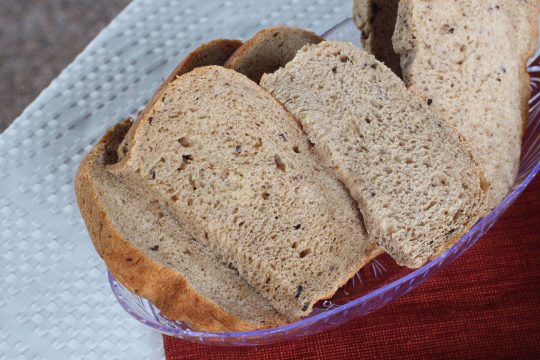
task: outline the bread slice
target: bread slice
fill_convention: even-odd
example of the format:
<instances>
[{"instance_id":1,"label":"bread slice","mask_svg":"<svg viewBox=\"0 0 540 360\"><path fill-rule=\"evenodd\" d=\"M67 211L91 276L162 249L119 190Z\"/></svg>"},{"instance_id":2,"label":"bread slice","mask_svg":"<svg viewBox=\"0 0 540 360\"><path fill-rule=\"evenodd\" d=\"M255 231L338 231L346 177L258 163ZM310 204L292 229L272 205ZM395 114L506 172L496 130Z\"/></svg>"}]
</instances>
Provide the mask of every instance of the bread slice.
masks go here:
<instances>
[{"instance_id":1,"label":"bread slice","mask_svg":"<svg viewBox=\"0 0 540 360\"><path fill-rule=\"evenodd\" d=\"M237 49L234 53L227 61L224 66L239 72L245 75L252 80L258 83L261 77L265 73L271 73L283 66L288 62L293 59L299 49L306 44L314 44L323 41L321 37L309 31L303 29L284 26L277 26L264 29L255 34L251 39Z\"/></svg>"},{"instance_id":2,"label":"bread slice","mask_svg":"<svg viewBox=\"0 0 540 360\"><path fill-rule=\"evenodd\" d=\"M470 142L485 171L491 186L487 208L493 208L504 198L516 179L518 169L523 128L530 91L529 79L526 69L526 62L535 46L539 2L499 0L449 2L445 0L422 1L418 0L400 0L393 43L395 51L400 54L404 78L409 89L418 94L464 135Z\"/></svg>"},{"instance_id":3,"label":"bread slice","mask_svg":"<svg viewBox=\"0 0 540 360\"><path fill-rule=\"evenodd\" d=\"M309 314L315 301L329 297L370 259L368 238L359 212L343 185L320 164L300 127L275 99L249 79L237 72L220 67L212 66L197 69L180 77L166 86L160 97L137 122L126 158L109 169L167 207L189 234L224 258L281 313L291 320Z\"/></svg>"},{"instance_id":4,"label":"bread slice","mask_svg":"<svg viewBox=\"0 0 540 360\"><path fill-rule=\"evenodd\" d=\"M391 69L395 74L401 78L402 74L399 55L395 53L392 43L392 38L394 31L398 8L399 0L354 0L353 5L353 20L358 28L362 31L361 42L364 48Z\"/></svg>"},{"instance_id":5,"label":"bread slice","mask_svg":"<svg viewBox=\"0 0 540 360\"><path fill-rule=\"evenodd\" d=\"M196 68L211 65L223 65L229 57L233 54L236 49L242 45L242 42L238 40L222 39L216 39L202 44L186 56L177 66L158 89L146 107L146 109L151 108L151 104L155 103L160 97L166 85L180 76L191 71ZM132 134L132 130L125 137L119 148L118 156L121 160L126 153ZM139 117L143 116L145 114L140 114Z\"/></svg>"},{"instance_id":6,"label":"bread slice","mask_svg":"<svg viewBox=\"0 0 540 360\"><path fill-rule=\"evenodd\" d=\"M116 150L131 124L128 120L110 129L107 133L84 159L77 173L75 184L79 207L97 251L104 260L112 274L130 290L152 301L166 316L186 322L195 330L208 331L240 331L274 326L284 323L283 319L264 298L239 275L237 271L225 264L206 246L192 239L174 219L168 211L150 198L142 196L137 189L130 189L124 181L107 171L107 166L117 161Z\"/></svg>"},{"instance_id":7,"label":"bread slice","mask_svg":"<svg viewBox=\"0 0 540 360\"><path fill-rule=\"evenodd\" d=\"M127 289L151 300L167 317L188 323L192 329L202 331L241 331L278 326L286 322L261 295L242 278L235 269L221 261L208 247L196 242L171 216L169 212L147 197L141 197L138 189L129 189L127 183L107 171L106 166L119 160L117 154L123 155L125 151L117 151L121 142L126 146L125 135L131 127L131 122L125 121L112 127L82 162L76 177L76 191L80 209L96 249L106 263L109 270ZM222 64L241 43L236 40L217 39L200 46L187 56L174 70L164 83L168 83L197 67L212 64Z\"/></svg>"},{"instance_id":8,"label":"bread slice","mask_svg":"<svg viewBox=\"0 0 540 360\"><path fill-rule=\"evenodd\" d=\"M483 209L486 188L480 171L463 139L414 95L408 91L398 77L371 55L348 43L324 42L318 45L306 45L290 63L273 74L262 76L261 86L269 91L300 122L323 161L349 189L352 195L357 201L370 236L400 264L410 267L418 267L457 239L475 223Z\"/></svg>"}]
</instances>

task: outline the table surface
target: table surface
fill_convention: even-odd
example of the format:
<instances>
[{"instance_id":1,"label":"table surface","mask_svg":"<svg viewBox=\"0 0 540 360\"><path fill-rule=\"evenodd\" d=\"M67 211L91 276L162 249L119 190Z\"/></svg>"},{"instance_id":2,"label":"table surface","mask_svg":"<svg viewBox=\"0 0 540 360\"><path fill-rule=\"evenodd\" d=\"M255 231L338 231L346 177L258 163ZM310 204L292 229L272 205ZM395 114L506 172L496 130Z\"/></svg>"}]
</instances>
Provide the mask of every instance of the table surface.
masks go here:
<instances>
[{"instance_id":1,"label":"table surface","mask_svg":"<svg viewBox=\"0 0 540 360\"><path fill-rule=\"evenodd\" d=\"M22 111L75 57L130 0L21 0L17 1L0 1L0 60L0 128L0 134Z\"/></svg>"},{"instance_id":2,"label":"table surface","mask_svg":"<svg viewBox=\"0 0 540 360\"><path fill-rule=\"evenodd\" d=\"M352 1L332 0L283 0L275 1L251 0L219 1L177 0L134 0L88 46L26 109L0 137L0 290L0 358L50 359L159 359L164 357L161 336L128 316L116 302L107 283L105 266L94 251L76 206L73 190L73 177L81 158L110 126L127 115L134 115L142 108L156 88L185 54L202 42L221 37L247 39L260 28L280 24L299 26L321 33L351 14Z\"/></svg>"}]
</instances>

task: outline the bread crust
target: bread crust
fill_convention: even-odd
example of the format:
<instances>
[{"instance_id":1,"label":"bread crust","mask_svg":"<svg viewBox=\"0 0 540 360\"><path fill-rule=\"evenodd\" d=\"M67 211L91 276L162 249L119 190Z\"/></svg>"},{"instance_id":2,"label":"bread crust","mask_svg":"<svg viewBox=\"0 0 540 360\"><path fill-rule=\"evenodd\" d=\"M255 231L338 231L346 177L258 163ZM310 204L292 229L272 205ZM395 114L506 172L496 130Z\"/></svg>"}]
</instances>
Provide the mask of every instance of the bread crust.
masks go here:
<instances>
[{"instance_id":1,"label":"bread crust","mask_svg":"<svg viewBox=\"0 0 540 360\"><path fill-rule=\"evenodd\" d=\"M111 142L119 142L119 138L125 134L131 125L131 121L125 121L112 127L84 159L76 174L75 183L77 202L93 243L98 253L102 257L111 273L125 286L132 292L149 300L158 307L165 316L187 322L193 330L217 332L243 331L274 327L285 323L281 318L270 319L262 326L241 320L209 300L194 289L181 274L150 259L137 248L117 232L104 208L98 192L93 181L92 167L96 162L101 162L107 149L112 147Z\"/></svg>"},{"instance_id":2,"label":"bread crust","mask_svg":"<svg viewBox=\"0 0 540 360\"><path fill-rule=\"evenodd\" d=\"M262 75L262 70L268 70L271 72L277 70L276 66L283 66L289 59L284 58L278 59L279 64L270 64L262 65L263 69L252 69L259 67L261 62L254 60L258 58L267 58L264 53L277 53L283 44L274 41L270 41L273 37L281 35L291 40L302 37L310 44L319 43L325 39L309 31L303 29L284 26L276 26L261 30L236 50L225 63L224 67L243 73L252 80L258 83ZM242 70L246 68L250 69L248 74Z\"/></svg>"}]
</instances>

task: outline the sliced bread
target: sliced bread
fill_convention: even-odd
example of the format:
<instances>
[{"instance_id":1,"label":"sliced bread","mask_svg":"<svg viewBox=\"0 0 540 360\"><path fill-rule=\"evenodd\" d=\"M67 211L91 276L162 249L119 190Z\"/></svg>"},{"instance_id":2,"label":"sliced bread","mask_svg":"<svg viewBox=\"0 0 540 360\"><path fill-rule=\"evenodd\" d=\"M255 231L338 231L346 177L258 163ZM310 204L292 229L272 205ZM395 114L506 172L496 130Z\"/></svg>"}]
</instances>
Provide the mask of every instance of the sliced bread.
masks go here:
<instances>
[{"instance_id":1,"label":"sliced bread","mask_svg":"<svg viewBox=\"0 0 540 360\"><path fill-rule=\"evenodd\" d=\"M371 55L347 43L325 42L318 45L306 45L291 62L275 73L262 76L261 86L269 91L300 122L322 160L348 188L357 201L370 236L400 264L410 267L418 267L455 241L476 222L483 209L487 186L465 140L443 121L413 94L409 92L399 78Z\"/></svg>"},{"instance_id":2,"label":"sliced bread","mask_svg":"<svg viewBox=\"0 0 540 360\"><path fill-rule=\"evenodd\" d=\"M353 19L357 27L362 31L361 42L364 48L387 66L398 76L402 77L399 55L395 53L392 43L392 38L394 31L397 14L399 0L354 0L353 5Z\"/></svg>"},{"instance_id":3,"label":"sliced bread","mask_svg":"<svg viewBox=\"0 0 540 360\"><path fill-rule=\"evenodd\" d=\"M309 314L315 301L329 297L370 259L371 247L359 212L344 186L319 163L300 127L275 99L249 79L234 71L214 66L194 70L167 84L160 97L139 119L126 155L119 163L111 166L109 170L167 207L179 222L196 240L210 248L228 262L280 312L290 320Z\"/></svg>"},{"instance_id":4,"label":"sliced bread","mask_svg":"<svg viewBox=\"0 0 540 360\"><path fill-rule=\"evenodd\" d=\"M216 39L199 46L186 56L177 66L163 83L157 90L148 104L153 104L159 99L163 90L166 85L177 78L177 77L189 72L198 67L213 65L223 65L226 61L242 43L240 40L221 39ZM129 131L119 148L118 156L121 160L124 156L132 136L132 131ZM152 107L147 104L146 109ZM143 116L145 114L140 114L139 117Z\"/></svg>"},{"instance_id":5,"label":"sliced bread","mask_svg":"<svg viewBox=\"0 0 540 360\"><path fill-rule=\"evenodd\" d=\"M237 271L225 264L206 246L190 237L170 214L168 210L149 198L141 195L138 189L130 189L124 181L107 171L107 166L117 161L116 150L132 123L126 121L111 128L107 133L83 160L76 176L76 191L79 207L96 249L113 275L130 290L150 300L168 317L186 322L195 330L208 331L240 331L274 326L284 323L283 319L264 298L239 275Z\"/></svg>"},{"instance_id":6,"label":"sliced bread","mask_svg":"<svg viewBox=\"0 0 540 360\"><path fill-rule=\"evenodd\" d=\"M252 80L258 83L261 77L265 73L271 73L283 66L288 62L293 59L299 49L306 44L320 43L323 39L317 35L309 31L302 29L283 26L277 26L264 29L255 34L251 39L237 49L234 53L227 61L224 66L239 72L245 75Z\"/></svg>"},{"instance_id":7,"label":"sliced bread","mask_svg":"<svg viewBox=\"0 0 540 360\"><path fill-rule=\"evenodd\" d=\"M446 120L460 131L469 141L482 166L491 185L487 208L493 208L503 199L514 182L518 171L523 126L527 112L527 103L530 93L530 83L526 68L526 62L535 46L539 1L491 0L481 1L411 0L400 0L393 43L395 51L400 54L404 79L409 89L419 95Z\"/></svg>"}]
</instances>

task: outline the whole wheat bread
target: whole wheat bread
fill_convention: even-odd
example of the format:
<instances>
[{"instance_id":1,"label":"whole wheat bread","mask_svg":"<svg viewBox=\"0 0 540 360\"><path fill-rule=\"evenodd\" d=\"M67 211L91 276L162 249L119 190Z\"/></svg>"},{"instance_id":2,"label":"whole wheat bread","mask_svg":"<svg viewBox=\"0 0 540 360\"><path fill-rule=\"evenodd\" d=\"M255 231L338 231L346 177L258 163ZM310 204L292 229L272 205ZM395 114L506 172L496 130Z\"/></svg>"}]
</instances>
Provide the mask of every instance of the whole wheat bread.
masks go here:
<instances>
[{"instance_id":1,"label":"whole wheat bread","mask_svg":"<svg viewBox=\"0 0 540 360\"><path fill-rule=\"evenodd\" d=\"M168 317L186 322L195 330L208 331L237 331L276 326L285 323L283 319L264 298L239 275L237 271L225 264L206 246L192 239L168 212L150 197L141 196L139 189L131 189L125 181L107 171L107 166L117 161L117 148L132 123L126 121L111 128L107 133L83 160L76 176L76 189L78 204L96 249L114 276L130 290L150 300Z\"/></svg>"},{"instance_id":2,"label":"whole wheat bread","mask_svg":"<svg viewBox=\"0 0 540 360\"><path fill-rule=\"evenodd\" d=\"M159 100L150 106L135 126L127 154L122 161L110 167L110 171L131 183L147 196L152 196L171 211L179 222L196 240L209 247L227 261L281 313L291 320L308 314L317 300L328 298L371 258L371 251L360 213L342 184L320 165L300 127L275 99L249 79L237 72L220 67L212 66L197 69L180 77L166 86Z\"/></svg>"},{"instance_id":3,"label":"whole wheat bread","mask_svg":"<svg viewBox=\"0 0 540 360\"><path fill-rule=\"evenodd\" d=\"M369 233L399 264L417 268L456 240L476 222L483 209L487 186L466 142L413 94L409 92L399 78L371 55L347 43L324 42L318 45L307 45L283 68L272 74L262 76L261 86L269 91L302 125L322 160L350 190L351 194L357 201Z\"/></svg>"},{"instance_id":4,"label":"whole wheat bread","mask_svg":"<svg viewBox=\"0 0 540 360\"><path fill-rule=\"evenodd\" d=\"M409 89L418 94L469 140L484 169L491 186L487 208L493 208L503 199L514 182L517 175L523 129L527 114L527 104L530 94L530 83L526 68L527 60L536 46L537 21L539 1L490 0L482 1L414 0L400 0L393 42L395 51L400 54L404 79Z\"/></svg>"},{"instance_id":5,"label":"whole wheat bread","mask_svg":"<svg viewBox=\"0 0 540 360\"><path fill-rule=\"evenodd\" d=\"M252 80L258 83L261 77L265 73L271 73L283 66L288 62L293 59L299 49L306 44L320 43L323 39L317 35L309 31L302 29L283 26L277 26L264 29L255 34L251 39L237 49L234 53L227 61L224 66L239 72L245 75Z\"/></svg>"}]
</instances>

